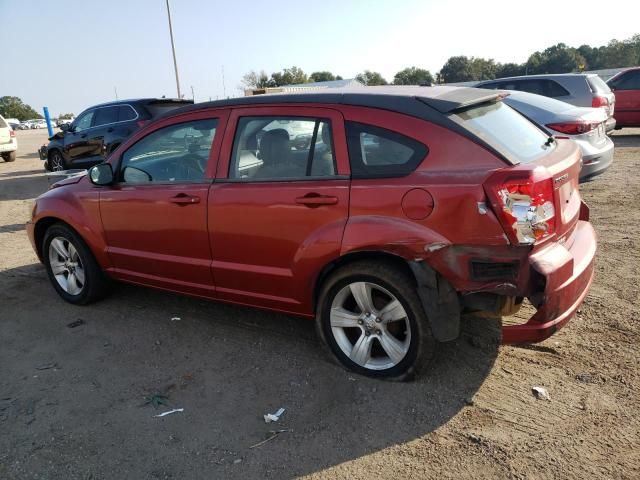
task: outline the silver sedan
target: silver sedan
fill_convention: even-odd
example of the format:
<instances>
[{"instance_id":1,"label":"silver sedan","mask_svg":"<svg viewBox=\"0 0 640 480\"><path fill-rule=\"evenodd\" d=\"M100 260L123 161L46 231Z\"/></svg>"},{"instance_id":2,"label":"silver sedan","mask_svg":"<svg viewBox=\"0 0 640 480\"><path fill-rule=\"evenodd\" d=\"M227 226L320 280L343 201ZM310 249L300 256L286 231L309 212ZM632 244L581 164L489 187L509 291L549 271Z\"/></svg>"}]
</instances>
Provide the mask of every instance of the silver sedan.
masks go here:
<instances>
[{"instance_id":1,"label":"silver sedan","mask_svg":"<svg viewBox=\"0 0 640 480\"><path fill-rule=\"evenodd\" d=\"M537 124L547 130L549 134L557 138L568 138L573 140L580 146L583 157L583 164L580 176L580 181L584 181L602 173L609 167L613 160L614 144L606 133L607 113L601 108L579 107L543 96L519 91L504 91L510 94L503 101Z\"/></svg>"}]
</instances>

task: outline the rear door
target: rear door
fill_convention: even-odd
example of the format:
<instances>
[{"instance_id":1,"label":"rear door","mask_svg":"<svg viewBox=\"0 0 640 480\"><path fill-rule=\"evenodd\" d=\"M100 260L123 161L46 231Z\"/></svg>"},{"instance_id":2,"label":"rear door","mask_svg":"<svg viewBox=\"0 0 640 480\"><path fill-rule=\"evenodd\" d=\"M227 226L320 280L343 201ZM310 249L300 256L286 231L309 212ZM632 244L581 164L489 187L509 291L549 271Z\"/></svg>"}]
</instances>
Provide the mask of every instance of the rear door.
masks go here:
<instances>
[{"instance_id":1,"label":"rear door","mask_svg":"<svg viewBox=\"0 0 640 480\"><path fill-rule=\"evenodd\" d=\"M339 111L326 108L296 107L254 107L233 110L226 133L216 180L209 198L208 222L213 254L213 273L218 297L225 300L301 313L311 313L312 289L316 276L324 265L339 255L344 228L348 217L349 195L349 170L343 121Z\"/></svg>"},{"instance_id":2,"label":"rear door","mask_svg":"<svg viewBox=\"0 0 640 480\"><path fill-rule=\"evenodd\" d=\"M614 90L616 101L616 108L614 116L619 126L640 126L640 70L632 70L624 74L610 82L610 87Z\"/></svg>"},{"instance_id":3,"label":"rear door","mask_svg":"<svg viewBox=\"0 0 640 480\"><path fill-rule=\"evenodd\" d=\"M202 296L213 296L214 286L211 274L211 253L207 228L207 202L222 139L227 111L214 111L167 119L112 159L112 165L118 164L115 185L103 188L100 194L100 211L107 242L109 255L115 267L112 271L113 276L130 281Z\"/></svg>"}]
</instances>

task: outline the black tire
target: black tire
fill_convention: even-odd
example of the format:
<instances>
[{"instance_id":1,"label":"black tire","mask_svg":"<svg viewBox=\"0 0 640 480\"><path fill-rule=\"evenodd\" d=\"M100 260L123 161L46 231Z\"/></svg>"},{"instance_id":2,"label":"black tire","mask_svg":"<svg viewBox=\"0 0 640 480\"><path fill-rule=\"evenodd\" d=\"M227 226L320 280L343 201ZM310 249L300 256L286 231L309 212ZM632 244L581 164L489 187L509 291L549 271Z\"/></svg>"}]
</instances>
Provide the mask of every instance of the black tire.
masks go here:
<instances>
[{"instance_id":1,"label":"black tire","mask_svg":"<svg viewBox=\"0 0 640 480\"><path fill-rule=\"evenodd\" d=\"M61 152L56 149L52 149L48 154L48 166L50 171L65 171L68 167Z\"/></svg>"},{"instance_id":2,"label":"black tire","mask_svg":"<svg viewBox=\"0 0 640 480\"><path fill-rule=\"evenodd\" d=\"M16 151L10 151L12 152L7 152L2 154L3 159L7 162L14 162L16 159L17 154Z\"/></svg>"},{"instance_id":3,"label":"black tire","mask_svg":"<svg viewBox=\"0 0 640 480\"><path fill-rule=\"evenodd\" d=\"M78 305L86 305L102 298L108 294L110 290L110 283L108 278L104 273L89 248L79 235L72 229L63 224L54 224L48 228L44 236L42 248L42 254L45 266L51 283L59 295L67 302ZM67 242L73 245L79 257L84 273L84 281L80 292L75 295L64 290L53 273L49 251L51 241L58 238L63 239Z\"/></svg>"},{"instance_id":4,"label":"black tire","mask_svg":"<svg viewBox=\"0 0 640 480\"><path fill-rule=\"evenodd\" d=\"M332 273L324 283L320 292L316 315L316 328L319 336L332 355L340 364L357 373L371 377L397 381L407 381L413 379L416 375L425 371L436 352L437 346L416 289L415 280L406 272L391 263L376 261L358 261L343 267ZM357 364L341 349L334 335L330 319L332 304L338 293L353 282L369 282L385 289L399 301L404 309L408 323L411 333L407 352L401 361L389 368L375 370Z\"/></svg>"}]
</instances>

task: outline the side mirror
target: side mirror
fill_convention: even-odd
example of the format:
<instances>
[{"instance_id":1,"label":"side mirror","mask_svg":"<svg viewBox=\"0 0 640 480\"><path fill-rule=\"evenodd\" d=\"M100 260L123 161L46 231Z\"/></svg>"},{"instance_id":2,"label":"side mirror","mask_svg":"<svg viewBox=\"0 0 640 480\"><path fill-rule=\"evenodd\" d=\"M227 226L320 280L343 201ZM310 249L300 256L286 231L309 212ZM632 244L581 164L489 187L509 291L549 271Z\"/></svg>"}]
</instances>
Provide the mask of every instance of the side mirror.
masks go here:
<instances>
[{"instance_id":1,"label":"side mirror","mask_svg":"<svg viewBox=\"0 0 640 480\"><path fill-rule=\"evenodd\" d=\"M113 170L111 164L107 163L103 163L94 166L89 169L89 178L91 182L95 185L101 186L108 185L112 184L114 180Z\"/></svg>"},{"instance_id":2,"label":"side mirror","mask_svg":"<svg viewBox=\"0 0 640 480\"><path fill-rule=\"evenodd\" d=\"M71 124L67 123L62 123L59 128L64 132L72 131L71 130Z\"/></svg>"}]
</instances>

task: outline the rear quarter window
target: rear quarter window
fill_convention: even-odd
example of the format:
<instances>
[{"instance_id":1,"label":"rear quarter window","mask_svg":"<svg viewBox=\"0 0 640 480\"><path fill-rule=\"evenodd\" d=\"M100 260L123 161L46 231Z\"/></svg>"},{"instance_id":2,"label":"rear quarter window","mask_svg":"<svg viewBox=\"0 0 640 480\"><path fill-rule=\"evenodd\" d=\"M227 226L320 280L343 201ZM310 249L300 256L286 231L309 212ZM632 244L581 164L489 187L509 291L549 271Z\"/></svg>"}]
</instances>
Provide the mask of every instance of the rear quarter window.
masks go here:
<instances>
[{"instance_id":1,"label":"rear quarter window","mask_svg":"<svg viewBox=\"0 0 640 480\"><path fill-rule=\"evenodd\" d=\"M7 123L5 121L1 116L0 119L0 128L5 128L7 127Z\"/></svg>"},{"instance_id":2,"label":"rear quarter window","mask_svg":"<svg viewBox=\"0 0 640 480\"><path fill-rule=\"evenodd\" d=\"M454 114L465 128L474 134L507 158L514 162L527 163L546 155L553 146L544 145L548 138L538 127L516 111L501 101L499 102L485 104Z\"/></svg>"},{"instance_id":3,"label":"rear quarter window","mask_svg":"<svg viewBox=\"0 0 640 480\"><path fill-rule=\"evenodd\" d=\"M414 139L386 129L371 125L354 122L345 122L352 178L382 178L399 177L411 174L428 154L428 147Z\"/></svg>"},{"instance_id":4,"label":"rear quarter window","mask_svg":"<svg viewBox=\"0 0 640 480\"><path fill-rule=\"evenodd\" d=\"M587 78L587 82L592 92L597 94L599 93L606 94L611 92L609 86L598 76L591 76Z\"/></svg>"}]
</instances>

